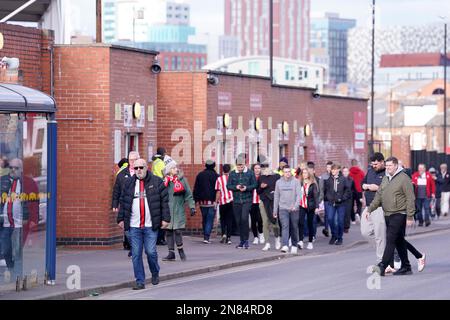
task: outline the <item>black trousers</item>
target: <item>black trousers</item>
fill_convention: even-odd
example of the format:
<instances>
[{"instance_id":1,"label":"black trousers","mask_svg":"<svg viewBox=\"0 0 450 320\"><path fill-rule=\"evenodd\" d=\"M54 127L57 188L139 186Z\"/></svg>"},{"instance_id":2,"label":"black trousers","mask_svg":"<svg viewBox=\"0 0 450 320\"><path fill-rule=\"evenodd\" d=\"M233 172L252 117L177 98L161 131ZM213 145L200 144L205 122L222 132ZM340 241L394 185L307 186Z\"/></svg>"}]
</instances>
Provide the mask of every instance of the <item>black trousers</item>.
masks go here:
<instances>
[{"instance_id":1,"label":"black trousers","mask_svg":"<svg viewBox=\"0 0 450 320\"><path fill-rule=\"evenodd\" d=\"M236 224L239 228L240 234L240 241L248 241L249 235L249 218L250 210L252 203L248 202L250 203L234 203L233 206L233 211L236 223Z\"/></svg>"},{"instance_id":2,"label":"black trousers","mask_svg":"<svg viewBox=\"0 0 450 320\"><path fill-rule=\"evenodd\" d=\"M261 234L263 233L263 223L259 207L259 204L255 204L253 203L251 207L250 213L251 221L251 226L252 232L254 237L258 237L258 233Z\"/></svg>"},{"instance_id":3,"label":"black trousers","mask_svg":"<svg viewBox=\"0 0 450 320\"><path fill-rule=\"evenodd\" d=\"M345 204L345 213L344 226L344 230L346 230L350 229L351 221L353 221L355 220L354 216L355 214L353 209L353 205L354 203L352 199L348 199L350 200L346 200L344 206ZM352 217L353 214L353 219Z\"/></svg>"},{"instance_id":4,"label":"black trousers","mask_svg":"<svg viewBox=\"0 0 450 320\"><path fill-rule=\"evenodd\" d=\"M181 249L183 246L182 235L182 231L179 229L175 229L177 230L171 229L173 230L166 230L167 240L168 248L170 251L174 251L174 248L176 242L176 244L178 249Z\"/></svg>"},{"instance_id":5,"label":"black trousers","mask_svg":"<svg viewBox=\"0 0 450 320\"><path fill-rule=\"evenodd\" d=\"M233 202L232 202L219 206L220 219L221 229L222 235L226 235L227 238L230 238L232 233L232 229L234 216L233 211Z\"/></svg>"},{"instance_id":6,"label":"black trousers","mask_svg":"<svg viewBox=\"0 0 450 320\"><path fill-rule=\"evenodd\" d=\"M386 226L386 245L383 256L382 260L382 264L386 266L391 263L394 255L394 251L396 248L401 260L402 266L403 267L411 268L410 263L408 259L407 250L407 244L405 238L406 225L407 215L398 213L389 216L385 216Z\"/></svg>"},{"instance_id":7,"label":"black trousers","mask_svg":"<svg viewBox=\"0 0 450 320\"><path fill-rule=\"evenodd\" d=\"M362 192L355 192L354 194L353 192L352 210L351 220L354 221L355 221L355 217L357 213L358 214L361 216L362 209L362 205L361 201L362 197ZM356 213L354 210L354 204L356 201Z\"/></svg>"},{"instance_id":8,"label":"black trousers","mask_svg":"<svg viewBox=\"0 0 450 320\"><path fill-rule=\"evenodd\" d=\"M309 242L312 242L315 234L314 226L315 210L315 209L310 210L302 207L300 205L299 218L299 241L303 241L304 237L305 223L305 219L307 223L308 233L308 238Z\"/></svg>"}]
</instances>

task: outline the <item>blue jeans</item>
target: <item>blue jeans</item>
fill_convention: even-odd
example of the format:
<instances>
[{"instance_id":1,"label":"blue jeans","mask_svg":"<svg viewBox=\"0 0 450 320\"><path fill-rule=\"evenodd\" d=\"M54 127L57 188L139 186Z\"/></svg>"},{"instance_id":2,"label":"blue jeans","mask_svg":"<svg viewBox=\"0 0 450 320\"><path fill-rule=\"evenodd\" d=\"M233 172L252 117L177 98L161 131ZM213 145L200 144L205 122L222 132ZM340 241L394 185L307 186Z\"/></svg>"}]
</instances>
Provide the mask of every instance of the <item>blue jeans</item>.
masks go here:
<instances>
[{"instance_id":1,"label":"blue jeans","mask_svg":"<svg viewBox=\"0 0 450 320\"><path fill-rule=\"evenodd\" d=\"M426 198L424 199L416 199L416 214L419 221L419 223L423 224L423 219L422 208L424 208L425 214L425 220L426 222L430 221L431 210L430 205L431 200L430 198Z\"/></svg>"},{"instance_id":2,"label":"blue jeans","mask_svg":"<svg viewBox=\"0 0 450 320\"><path fill-rule=\"evenodd\" d=\"M204 240L208 240L210 239L210 235L212 231L213 225L214 223L215 211L214 207L200 207L202 214L202 224L204 236Z\"/></svg>"},{"instance_id":3,"label":"blue jeans","mask_svg":"<svg viewBox=\"0 0 450 320\"><path fill-rule=\"evenodd\" d=\"M144 248L147 256L147 259L152 276L158 276L160 268L158 262L158 257L156 247L156 242L158 234L158 231L155 231L148 227L144 228L136 228L130 227L130 238L132 254L132 260L134 272L135 279L137 284L145 284L145 274L143 261L142 256L142 252Z\"/></svg>"},{"instance_id":4,"label":"blue jeans","mask_svg":"<svg viewBox=\"0 0 450 320\"><path fill-rule=\"evenodd\" d=\"M23 275L23 228L0 227L1 254L4 258L7 265L7 267L12 274L12 278L15 279L17 276L22 277Z\"/></svg>"},{"instance_id":5,"label":"blue jeans","mask_svg":"<svg viewBox=\"0 0 450 320\"><path fill-rule=\"evenodd\" d=\"M327 219L330 226L331 232L333 237L338 240L342 240L343 239L343 235L345 215L345 205L343 204L336 206L334 206L330 203L326 203L325 206L326 213L327 215ZM336 222L336 218L337 216L337 220Z\"/></svg>"},{"instance_id":6,"label":"blue jeans","mask_svg":"<svg viewBox=\"0 0 450 320\"><path fill-rule=\"evenodd\" d=\"M327 207L330 205L331 205L329 201L324 201L324 212L325 210L324 219L324 229L328 230L329 226L328 215L328 211Z\"/></svg>"}]
</instances>

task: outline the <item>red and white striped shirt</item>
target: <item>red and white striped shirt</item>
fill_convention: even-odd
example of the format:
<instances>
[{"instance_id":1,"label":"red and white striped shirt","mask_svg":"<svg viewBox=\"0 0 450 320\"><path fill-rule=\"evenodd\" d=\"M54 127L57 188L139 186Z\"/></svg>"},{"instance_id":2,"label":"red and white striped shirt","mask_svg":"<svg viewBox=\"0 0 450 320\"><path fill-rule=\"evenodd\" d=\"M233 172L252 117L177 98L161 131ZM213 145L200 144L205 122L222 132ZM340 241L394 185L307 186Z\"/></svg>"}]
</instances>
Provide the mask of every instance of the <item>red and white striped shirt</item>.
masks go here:
<instances>
[{"instance_id":1,"label":"red and white striped shirt","mask_svg":"<svg viewBox=\"0 0 450 320\"><path fill-rule=\"evenodd\" d=\"M232 191L227 189L227 187L228 175L223 175L216 179L216 181L215 190L220 191L220 196L219 205L224 205L233 201L233 195Z\"/></svg>"},{"instance_id":2,"label":"red and white striped shirt","mask_svg":"<svg viewBox=\"0 0 450 320\"><path fill-rule=\"evenodd\" d=\"M260 200L260 198L258 194L256 189L254 189L253 192L253 196L252 203L255 204L259 204ZM256 181L258 181L260 176L256 176Z\"/></svg>"},{"instance_id":3,"label":"red and white striped shirt","mask_svg":"<svg viewBox=\"0 0 450 320\"><path fill-rule=\"evenodd\" d=\"M300 202L300 206L306 209L308 208L307 196L309 188L309 185L306 183L304 183L302 187L303 189L302 196Z\"/></svg>"}]
</instances>

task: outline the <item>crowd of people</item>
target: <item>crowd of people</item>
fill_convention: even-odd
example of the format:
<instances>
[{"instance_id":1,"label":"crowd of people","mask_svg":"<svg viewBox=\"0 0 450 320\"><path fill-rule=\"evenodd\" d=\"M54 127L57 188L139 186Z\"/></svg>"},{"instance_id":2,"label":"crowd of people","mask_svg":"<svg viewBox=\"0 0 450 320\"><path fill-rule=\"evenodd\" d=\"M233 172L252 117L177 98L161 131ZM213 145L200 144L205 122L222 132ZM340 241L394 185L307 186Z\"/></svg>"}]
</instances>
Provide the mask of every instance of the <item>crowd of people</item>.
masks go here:
<instances>
[{"instance_id":1,"label":"crowd of people","mask_svg":"<svg viewBox=\"0 0 450 320\"><path fill-rule=\"evenodd\" d=\"M246 162L245 155L240 155L233 164L224 164L218 174L214 160L207 160L203 171L198 173L192 190L175 160L170 157L163 148L158 148L157 153L152 159L150 171L146 160L140 158L138 152L130 152L129 157L120 162L113 194L112 208L118 214L117 221L125 231L124 244L132 258L136 281L135 290L144 288L145 275L142 260L142 251L145 250L152 275L152 284L159 283L159 268L155 244L168 245L168 254L163 261L176 261L175 244L181 261L187 260L183 247L182 231L186 226L186 205L192 217L196 214L196 205L200 208L202 219L203 243L210 244L216 213L219 217L220 243L232 245L232 235L239 235L239 241L234 245L238 249L248 249L251 245L262 245L263 252L273 249L286 253L297 254L299 249L313 250L318 226L323 226L322 232L330 245L342 245L346 234L353 225L360 224L361 234L375 243L377 262L373 270L382 274L411 274L411 267L407 255L407 249L418 259L418 268L421 272L425 266L425 256L404 239L406 226L417 220L419 226L428 227L433 219L448 215L450 196L450 179L446 164L441 164L438 172L432 167L427 172L425 164L419 164L417 172L403 168L400 161L393 157L385 160L381 153L373 154L366 172L358 166L358 161L353 159L348 167L328 161L324 173L317 177L314 162L301 162L297 168L290 168L287 158L281 158L277 169L273 170L262 155L250 168ZM398 253L402 266L395 269L394 258ZM254 241L249 241L250 231Z\"/></svg>"}]
</instances>

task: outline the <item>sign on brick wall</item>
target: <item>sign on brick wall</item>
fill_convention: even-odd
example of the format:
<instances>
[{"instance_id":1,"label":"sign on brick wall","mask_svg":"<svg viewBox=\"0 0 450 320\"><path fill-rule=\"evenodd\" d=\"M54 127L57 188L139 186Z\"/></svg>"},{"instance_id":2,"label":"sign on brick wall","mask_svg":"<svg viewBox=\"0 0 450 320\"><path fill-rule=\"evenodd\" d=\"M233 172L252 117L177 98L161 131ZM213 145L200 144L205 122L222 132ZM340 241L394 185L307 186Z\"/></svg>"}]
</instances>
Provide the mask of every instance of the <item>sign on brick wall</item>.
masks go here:
<instances>
[{"instance_id":1,"label":"sign on brick wall","mask_svg":"<svg viewBox=\"0 0 450 320\"><path fill-rule=\"evenodd\" d=\"M218 92L218 109L221 110L231 110L232 108L232 96L231 92Z\"/></svg>"},{"instance_id":2,"label":"sign on brick wall","mask_svg":"<svg viewBox=\"0 0 450 320\"><path fill-rule=\"evenodd\" d=\"M132 106L130 105L124 105L124 126L127 127L131 127L132 125Z\"/></svg>"},{"instance_id":3,"label":"sign on brick wall","mask_svg":"<svg viewBox=\"0 0 450 320\"><path fill-rule=\"evenodd\" d=\"M361 150L365 149L366 129L366 113L364 112L354 112L354 148L357 150Z\"/></svg>"},{"instance_id":4,"label":"sign on brick wall","mask_svg":"<svg viewBox=\"0 0 450 320\"><path fill-rule=\"evenodd\" d=\"M260 94L251 94L250 97L250 111L261 111L262 109L262 95Z\"/></svg>"}]
</instances>

